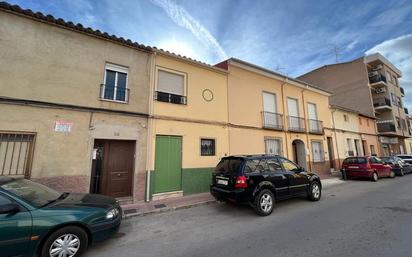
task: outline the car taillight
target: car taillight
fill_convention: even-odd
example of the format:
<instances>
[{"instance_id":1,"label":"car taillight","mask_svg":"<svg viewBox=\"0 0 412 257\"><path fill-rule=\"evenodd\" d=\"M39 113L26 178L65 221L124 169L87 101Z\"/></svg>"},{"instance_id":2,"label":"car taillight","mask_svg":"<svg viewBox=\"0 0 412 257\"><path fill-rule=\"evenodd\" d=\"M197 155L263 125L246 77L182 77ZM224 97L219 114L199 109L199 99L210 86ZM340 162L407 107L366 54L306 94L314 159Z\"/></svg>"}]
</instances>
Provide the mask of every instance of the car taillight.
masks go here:
<instances>
[{"instance_id":1,"label":"car taillight","mask_svg":"<svg viewBox=\"0 0 412 257\"><path fill-rule=\"evenodd\" d=\"M247 178L244 176L238 176L236 179L235 188L247 188Z\"/></svg>"}]
</instances>

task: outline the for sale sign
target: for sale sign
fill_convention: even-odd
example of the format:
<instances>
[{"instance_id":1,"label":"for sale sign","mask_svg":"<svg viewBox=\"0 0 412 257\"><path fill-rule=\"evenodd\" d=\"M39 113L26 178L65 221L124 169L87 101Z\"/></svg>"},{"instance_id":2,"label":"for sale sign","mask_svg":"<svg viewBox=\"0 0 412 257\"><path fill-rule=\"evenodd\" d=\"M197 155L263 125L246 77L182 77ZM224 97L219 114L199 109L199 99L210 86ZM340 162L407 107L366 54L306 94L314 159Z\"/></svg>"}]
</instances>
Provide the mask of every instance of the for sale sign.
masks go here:
<instances>
[{"instance_id":1,"label":"for sale sign","mask_svg":"<svg viewBox=\"0 0 412 257\"><path fill-rule=\"evenodd\" d=\"M55 132L60 132L67 133L71 132L71 131L73 124L72 122L68 121L67 121L60 120L55 122L55 126L54 128Z\"/></svg>"}]
</instances>

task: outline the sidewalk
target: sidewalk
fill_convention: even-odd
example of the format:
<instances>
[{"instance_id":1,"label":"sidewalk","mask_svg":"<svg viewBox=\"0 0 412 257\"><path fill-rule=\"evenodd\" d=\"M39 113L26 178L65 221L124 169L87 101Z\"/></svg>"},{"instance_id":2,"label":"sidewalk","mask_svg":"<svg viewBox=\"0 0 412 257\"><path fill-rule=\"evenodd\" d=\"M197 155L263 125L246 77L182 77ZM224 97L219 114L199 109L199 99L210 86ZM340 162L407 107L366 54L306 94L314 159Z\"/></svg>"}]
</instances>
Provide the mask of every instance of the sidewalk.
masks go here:
<instances>
[{"instance_id":1,"label":"sidewalk","mask_svg":"<svg viewBox=\"0 0 412 257\"><path fill-rule=\"evenodd\" d=\"M126 219L131 217L138 216L142 216L151 214L171 211L199 206L209 204L217 201L211 196L209 192L204 193L196 194L188 196L180 197L148 202L143 202L134 204L130 204L122 205L123 212ZM339 177L329 176L321 180L323 188L327 188L336 185L345 183L346 182Z\"/></svg>"}]
</instances>

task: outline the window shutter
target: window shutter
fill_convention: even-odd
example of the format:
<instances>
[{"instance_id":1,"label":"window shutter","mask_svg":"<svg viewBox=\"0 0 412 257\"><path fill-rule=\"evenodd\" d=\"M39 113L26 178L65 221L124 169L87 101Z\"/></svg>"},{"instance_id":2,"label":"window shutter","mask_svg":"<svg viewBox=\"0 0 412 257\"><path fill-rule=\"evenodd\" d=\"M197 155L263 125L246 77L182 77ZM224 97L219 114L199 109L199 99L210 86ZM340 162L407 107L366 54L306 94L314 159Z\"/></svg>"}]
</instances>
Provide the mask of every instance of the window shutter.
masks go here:
<instances>
[{"instance_id":1,"label":"window shutter","mask_svg":"<svg viewBox=\"0 0 412 257\"><path fill-rule=\"evenodd\" d=\"M161 70L158 70L158 72L157 91L173 94L177 95L184 96L184 77L185 76Z\"/></svg>"}]
</instances>

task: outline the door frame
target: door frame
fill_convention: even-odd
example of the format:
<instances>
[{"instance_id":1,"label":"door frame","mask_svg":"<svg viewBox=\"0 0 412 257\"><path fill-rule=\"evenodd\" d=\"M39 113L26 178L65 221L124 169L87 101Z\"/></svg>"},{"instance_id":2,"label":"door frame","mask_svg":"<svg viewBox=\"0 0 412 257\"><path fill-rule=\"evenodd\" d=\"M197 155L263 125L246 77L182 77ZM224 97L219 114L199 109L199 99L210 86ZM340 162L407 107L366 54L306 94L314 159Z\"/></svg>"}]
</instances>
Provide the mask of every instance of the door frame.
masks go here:
<instances>
[{"instance_id":1,"label":"door frame","mask_svg":"<svg viewBox=\"0 0 412 257\"><path fill-rule=\"evenodd\" d=\"M294 158L293 162L294 162L301 167L307 169L306 148L305 144L304 143L301 139L294 139L292 142L292 151ZM303 160L300 160L300 158L303 158Z\"/></svg>"}]
</instances>

